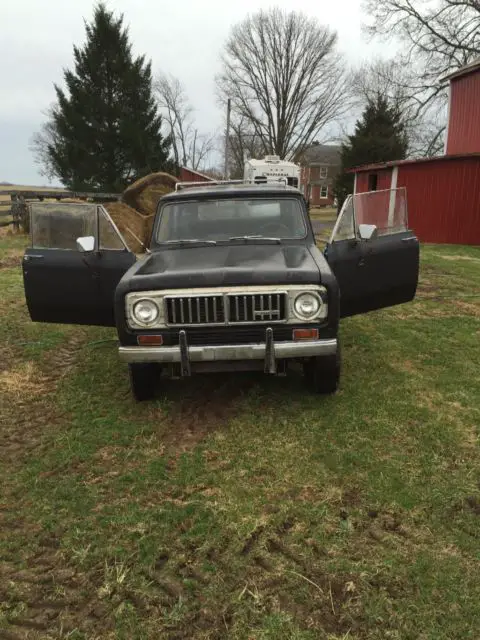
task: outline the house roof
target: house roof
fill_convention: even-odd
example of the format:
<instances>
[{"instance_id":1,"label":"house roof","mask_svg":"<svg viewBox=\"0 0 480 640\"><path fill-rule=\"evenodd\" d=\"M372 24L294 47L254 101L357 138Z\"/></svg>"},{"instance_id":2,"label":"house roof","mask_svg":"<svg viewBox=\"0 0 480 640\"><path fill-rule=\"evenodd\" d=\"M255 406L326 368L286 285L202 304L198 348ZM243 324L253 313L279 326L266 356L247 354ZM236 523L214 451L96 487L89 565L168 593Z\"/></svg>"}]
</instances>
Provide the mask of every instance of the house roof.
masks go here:
<instances>
[{"instance_id":1,"label":"house roof","mask_svg":"<svg viewBox=\"0 0 480 640\"><path fill-rule=\"evenodd\" d=\"M471 73L476 71L480 71L480 56L472 62L464 66L459 69L444 76L440 79L442 82L448 80L452 80Z\"/></svg>"},{"instance_id":2,"label":"house roof","mask_svg":"<svg viewBox=\"0 0 480 640\"><path fill-rule=\"evenodd\" d=\"M476 152L476 153L435 156L424 158L410 159L389 161L387 162L362 165L354 167L346 172L353 173L391 168L397 166L426 163L436 161L445 161L472 158L480 158L480 152Z\"/></svg>"},{"instance_id":3,"label":"house roof","mask_svg":"<svg viewBox=\"0 0 480 640\"><path fill-rule=\"evenodd\" d=\"M301 164L306 164L310 165L315 164L323 164L336 165L340 164L341 145L313 144L305 150L299 155L299 160Z\"/></svg>"}]
</instances>

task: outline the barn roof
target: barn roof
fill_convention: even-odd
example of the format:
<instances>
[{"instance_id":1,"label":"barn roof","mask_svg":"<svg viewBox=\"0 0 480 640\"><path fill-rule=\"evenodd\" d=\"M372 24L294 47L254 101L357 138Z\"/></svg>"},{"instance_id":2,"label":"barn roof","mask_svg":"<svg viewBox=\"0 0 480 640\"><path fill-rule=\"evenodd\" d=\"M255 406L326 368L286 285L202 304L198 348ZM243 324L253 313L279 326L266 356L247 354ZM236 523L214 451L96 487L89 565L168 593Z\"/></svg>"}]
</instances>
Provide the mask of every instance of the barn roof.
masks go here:
<instances>
[{"instance_id":1,"label":"barn roof","mask_svg":"<svg viewBox=\"0 0 480 640\"><path fill-rule=\"evenodd\" d=\"M426 163L434 161L445 161L472 158L480 158L480 152L475 153L463 154L455 154L413 159L397 160L379 163L370 164L354 167L347 172L349 173L353 173L391 168L397 166Z\"/></svg>"},{"instance_id":2,"label":"barn roof","mask_svg":"<svg viewBox=\"0 0 480 640\"><path fill-rule=\"evenodd\" d=\"M211 176L209 176L194 169L187 167L181 166L180 169L184 171L189 173L194 174L204 179L209 181L213 181L215 179Z\"/></svg>"},{"instance_id":3,"label":"barn roof","mask_svg":"<svg viewBox=\"0 0 480 640\"><path fill-rule=\"evenodd\" d=\"M473 61L467 65L464 66L459 69L444 76L440 80L443 82L447 80L452 80L471 73L476 71L480 71L480 56Z\"/></svg>"},{"instance_id":4,"label":"barn roof","mask_svg":"<svg viewBox=\"0 0 480 640\"><path fill-rule=\"evenodd\" d=\"M323 164L336 165L340 164L341 145L313 144L300 154L298 159L301 163L310 165L315 164Z\"/></svg>"}]
</instances>

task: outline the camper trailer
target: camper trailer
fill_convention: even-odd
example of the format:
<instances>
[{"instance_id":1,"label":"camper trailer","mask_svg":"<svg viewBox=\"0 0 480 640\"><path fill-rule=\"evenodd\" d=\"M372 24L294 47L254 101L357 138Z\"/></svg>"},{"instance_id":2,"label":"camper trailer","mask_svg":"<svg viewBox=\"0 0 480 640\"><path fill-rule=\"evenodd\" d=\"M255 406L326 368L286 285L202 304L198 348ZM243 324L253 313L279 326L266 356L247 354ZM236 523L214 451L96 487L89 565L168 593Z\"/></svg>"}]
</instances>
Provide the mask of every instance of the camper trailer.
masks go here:
<instances>
[{"instance_id":1,"label":"camper trailer","mask_svg":"<svg viewBox=\"0 0 480 640\"><path fill-rule=\"evenodd\" d=\"M244 181L248 183L261 183L282 182L286 181L287 185L297 188L299 187L300 171L300 166L295 163L281 160L279 156L273 155L268 155L263 159L250 159L245 161L244 172Z\"/></svg>"}]
</instances>

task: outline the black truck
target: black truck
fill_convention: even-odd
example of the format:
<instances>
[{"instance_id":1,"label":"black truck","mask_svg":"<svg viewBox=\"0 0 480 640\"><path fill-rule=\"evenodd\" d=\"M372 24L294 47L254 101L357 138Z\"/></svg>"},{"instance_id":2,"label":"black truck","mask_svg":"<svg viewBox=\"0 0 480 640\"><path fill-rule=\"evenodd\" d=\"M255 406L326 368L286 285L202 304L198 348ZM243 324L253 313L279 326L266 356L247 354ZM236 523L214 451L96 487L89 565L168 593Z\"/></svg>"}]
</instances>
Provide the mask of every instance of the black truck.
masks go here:
<instances>
[{"instance_id":1,"label":"black truck","mask_svg":"<svg viewBox=\"0 0 480 640\"><path fill-rule=\"evenodd\" d=\"M179 184L176 191L160 199L147 253L138 257L131 252L103 206L91 204L37 204L31 206L32 247L26 250L23 260L24 289L32 321L117 327L120 360L128 364L132 392L138 401L153 397L160 373L177 377L212 371L262 370L268 374L286 373L289 362L301 362L307 385L317 393L335 393L339 383L341 363L338 331L340 318L410 301L414 298L418 280L419 242L406 226L406 216L379 216L376 206L376 224L369 223L365 206L356 208L355 196L348 197L323 252L318 248L304 197L299 190L285 185L209 183L196 186ZM392 193L378 202L392 203Z\"/></svg>"}]
</instances>

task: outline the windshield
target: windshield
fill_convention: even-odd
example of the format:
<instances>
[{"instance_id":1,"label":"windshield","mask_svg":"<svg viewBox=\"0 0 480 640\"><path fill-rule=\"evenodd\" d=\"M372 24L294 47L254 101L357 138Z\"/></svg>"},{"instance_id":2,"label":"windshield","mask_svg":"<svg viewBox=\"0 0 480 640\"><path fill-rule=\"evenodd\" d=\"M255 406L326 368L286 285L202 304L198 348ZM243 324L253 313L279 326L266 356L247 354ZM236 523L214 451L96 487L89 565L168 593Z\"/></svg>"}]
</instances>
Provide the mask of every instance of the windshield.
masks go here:
<instances>
[{"instance_id":1,"label":"windshield","mask_svg":"<svg viewBox=\"0 0 480 640\"><path fill-rule=\"evenodd\" d=\"M171 202L163 205L155 239L159 243L185 240L218 241L226 241L243 238L260 238L300 239L305 237L306 229L300 200L296 198L282 198L252 198L218 199L195 201Z\"/></svg>"}]
</instances>

